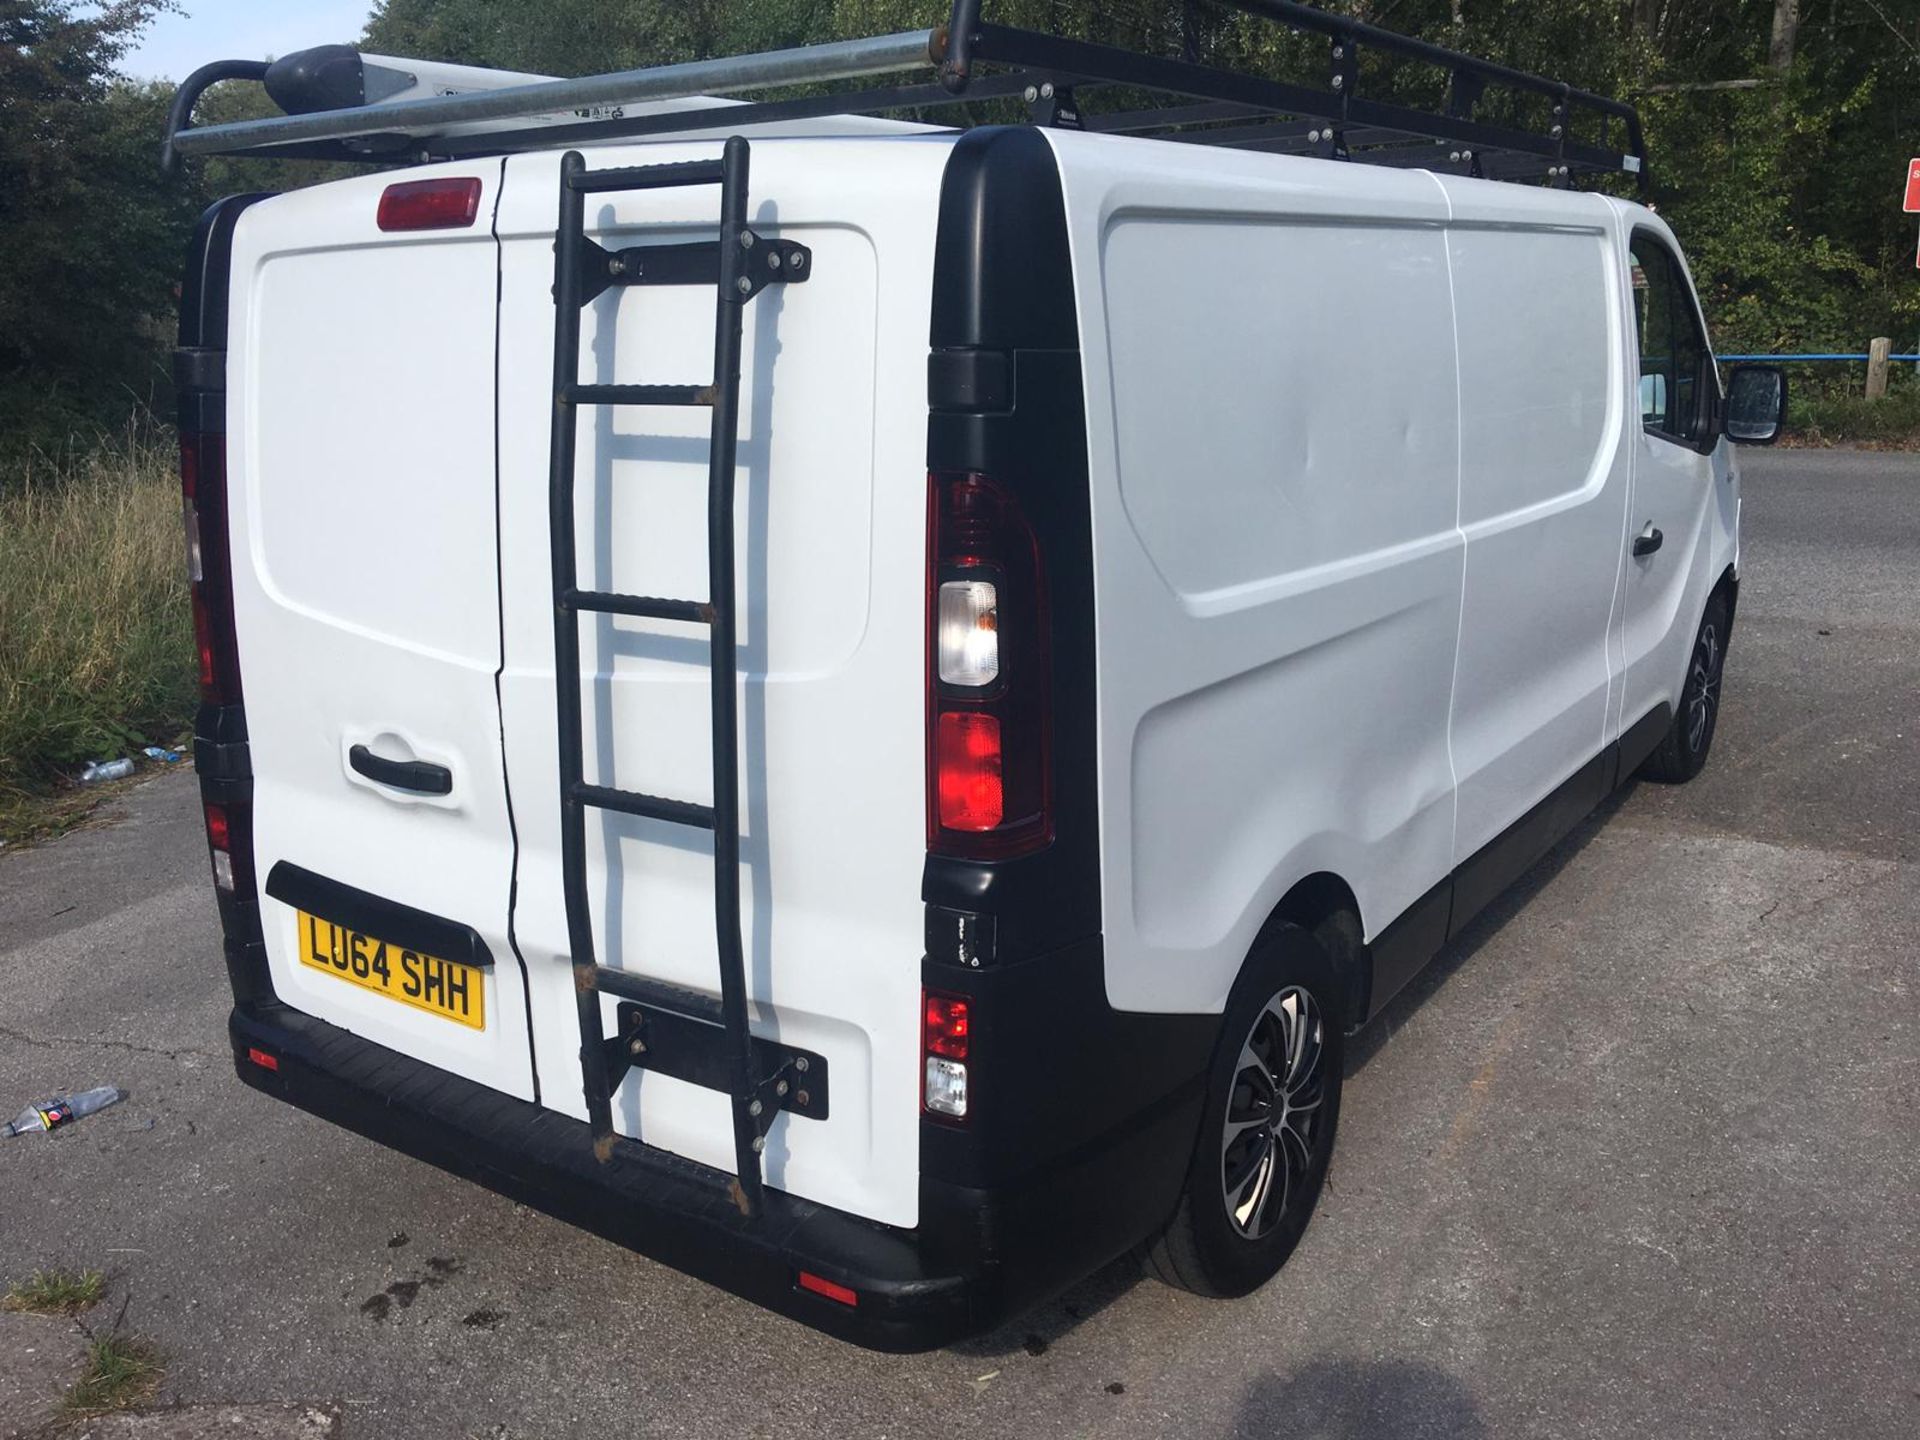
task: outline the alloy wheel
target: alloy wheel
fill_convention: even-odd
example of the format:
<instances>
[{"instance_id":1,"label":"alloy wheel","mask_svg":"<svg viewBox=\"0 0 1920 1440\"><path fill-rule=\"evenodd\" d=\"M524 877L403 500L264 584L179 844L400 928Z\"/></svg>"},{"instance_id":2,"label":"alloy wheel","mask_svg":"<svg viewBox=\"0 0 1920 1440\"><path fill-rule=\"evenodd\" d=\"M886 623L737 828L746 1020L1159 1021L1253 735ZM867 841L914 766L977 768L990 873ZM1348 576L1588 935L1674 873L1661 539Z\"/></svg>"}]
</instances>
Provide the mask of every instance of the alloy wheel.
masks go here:
<instances>
[{"instance_id":1,"label":"alloy wheel","mask_svg":"<svg viewBox=\"0 0 1920 1440\"><path fill-rule=\"evenodd\" d=\"M1240 1050L1227 1109L1221 1152L1221 1195L1236 1232L1248 1240L1260 1240L1280 1221L1293 1197L1305 1193L1321 1128L1319 1118L1325 1094L1325 1037L1322 1010L1306 989L1292 985L1273 996L1255 1020Z\"/></svg>"}]
</instances>

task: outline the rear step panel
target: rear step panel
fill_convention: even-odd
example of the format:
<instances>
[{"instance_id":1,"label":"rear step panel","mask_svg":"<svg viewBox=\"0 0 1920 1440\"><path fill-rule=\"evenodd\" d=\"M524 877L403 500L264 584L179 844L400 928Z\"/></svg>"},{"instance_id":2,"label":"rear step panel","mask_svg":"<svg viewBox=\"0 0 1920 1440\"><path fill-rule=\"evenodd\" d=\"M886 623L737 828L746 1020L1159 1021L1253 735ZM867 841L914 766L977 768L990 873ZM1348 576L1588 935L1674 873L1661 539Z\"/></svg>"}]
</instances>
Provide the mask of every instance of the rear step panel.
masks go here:
<instances>
[{"instance_id":1,"label":"rear step panel","mask_svg":"<svg viewBox=\"0 0 1920 1440\"><path fill-rule=\"evenodd\" d=\"M274 991L289 1005L420 1060L519 1097L534 1096L524 980L507 936L513 853L493 677L499 663L494 435L490 424L499 255L488 226L503 166L498 160L411 172L409 177L478 176L483 187L474 223L464 228L389 234L375 221L386 177L367 176L260 201L241 217L232 247L228 422L236 628L252 757L256 867L267 892L260 908ZM463 1024L301 961L313 942L297 918L302 908L394 945L393 973L405 963L398 947L435 945L470 963L440 973L477 990L484 1025Z\"/></svg>"},{"instance_id":2,"label":"rear step panel","mask_svg":"<svg viewBox=\"0 0 1920 1440\"><path fill-rule=\"evenodd\" d=\"M735 502L740 905L746 992L757 1049L774 1057L810 1056L833 1076L829 1113L779 1112L761 1156L767 1186L898 1226L917 1219L923 704L924 369L938 191L947 141L754 140L747 223L772 256L807 255L806 284L777 284L738 310L743 324ZM600 1033L618 1040L637 1000L719 1020L722 962L717 942L713 764L707 536L716 307L714 284L613 285L580 309L572 575L554 572L546 488L554 410L554 243L561 156L512 157L498 220L501 243L500 447L502 487L503 725L519 846L512 933L528 967L536 1063L545 1104L586 1119L581 1020L567 915L555 674L556 614L578 627L584 902L599 965ZM711 142L589 151L585 234L610 253L659 246L633 263L677 266L719 234L719 193L652 167L676 163L712 166L722 147ZM612 1130L732 1174L740 1173L731 1100L696 1059L626 1073L612 1095Z\"/></svg>"}]
</instances>

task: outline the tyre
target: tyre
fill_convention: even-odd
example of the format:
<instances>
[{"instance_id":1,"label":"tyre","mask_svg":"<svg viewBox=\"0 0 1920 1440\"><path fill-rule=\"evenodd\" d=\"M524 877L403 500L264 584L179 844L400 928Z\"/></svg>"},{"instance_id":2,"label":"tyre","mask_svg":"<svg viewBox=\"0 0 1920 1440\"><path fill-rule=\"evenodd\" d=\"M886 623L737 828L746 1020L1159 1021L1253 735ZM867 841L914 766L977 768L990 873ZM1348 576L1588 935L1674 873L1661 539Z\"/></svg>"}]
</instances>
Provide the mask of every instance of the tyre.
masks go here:
<instances>
[{"instance_id":1,"label":"tyre","mask_svg":"<svg viewBox=\"0 0 1920 1440\"><path fill-rule=\"evenodd\" d=\"M1687 675L1674 721L1639 773L1645 778L1662 783L1686 783L1699 773L1706 763L1716 729L1729 628L1728 609L1724 595L1716 592L1709 600L1689 660Z\"/></svg>"},{"instance_id":2,"label":"tyre","mask_svg":"<svg viewBox=\"0 0 1920 1440\"><path fill-rule=\"evenodd\" d=\"M1200 1131L1181 1201L1166 1229L1145 1251L1147 1270L1166 1283L1206 1296L1231 1297L1247 1294L1271 1279L1297 1245L1313 1211L1326 1175L1338 1122L1344 1058L1344 993L1327 952L1306 930L1283 924L1261 939L1233 989L1209 1075Z\"/></svg>"}]
</instances>

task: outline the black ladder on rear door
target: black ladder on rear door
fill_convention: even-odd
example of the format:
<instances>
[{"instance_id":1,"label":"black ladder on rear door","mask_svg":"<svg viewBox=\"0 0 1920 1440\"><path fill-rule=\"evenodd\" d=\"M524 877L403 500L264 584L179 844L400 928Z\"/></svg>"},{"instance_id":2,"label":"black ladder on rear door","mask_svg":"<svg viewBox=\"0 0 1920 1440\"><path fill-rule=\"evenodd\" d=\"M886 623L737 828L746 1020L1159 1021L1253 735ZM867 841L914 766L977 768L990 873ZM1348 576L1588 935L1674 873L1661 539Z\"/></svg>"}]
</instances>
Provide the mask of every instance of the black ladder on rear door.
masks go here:
<instances>
[{"instance_id":1,"label":"black ladder on rear door","mask_svg":"<svg viewBox=\"0 0 1920 1440\"><path fill-rule=\"evenodd\" d=\"M584 1089L596 1156L605 1161L612 1153L611 1096L629 1067L644 1067L660 1051L655 1068L729 1091L738 1179L735 1202L750 1216L762 1205L761 1150L777 1111L811 1103L814 1114L824 1111L824 1069L815 1058L751 1036L740 919L734 497L743 308L768 284L803 281L811 271L811 253L799 244L759 236L747 223L749 144L739 136L728 139L720 160L589 171L577 151L562 156L556 238L554 392L550 485L563 878L566 916L577 993ZM711 407L708 534L709 599L697 601L582 590L576 569L574 493L577 407L597 404ZM583 611L707 625L710 637L713 804L709 806L591 784L584 777L578 618ZM586 885L585 814L589 806L712 831L720 1000L597 964ZM580 384L580 311L611 286L716 284L714 367L710 385ZM719 185L722 217L717 241L607 250L584 236L586 194ZM609 1039L602 1028L601 993L636 1003L621 1010L634 1027ZM724 1065L712 1065L712 1046L689 1040L689 1025L723 1044Z\"/></svg>"}]
</instances>

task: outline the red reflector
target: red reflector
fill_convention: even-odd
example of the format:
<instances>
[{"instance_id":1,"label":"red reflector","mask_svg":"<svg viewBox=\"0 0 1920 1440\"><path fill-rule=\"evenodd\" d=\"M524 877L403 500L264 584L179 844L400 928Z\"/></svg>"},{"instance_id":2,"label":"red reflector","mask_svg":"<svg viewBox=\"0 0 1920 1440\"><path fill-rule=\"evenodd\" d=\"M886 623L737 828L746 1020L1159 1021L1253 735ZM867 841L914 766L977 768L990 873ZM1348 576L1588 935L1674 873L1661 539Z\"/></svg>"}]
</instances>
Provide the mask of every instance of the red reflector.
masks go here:
<instances>
[{"instance_id":1,"label":"red reflector","mask_svg":"<svg viewBox=\"0 0 1920 1440\"><path fill-rule=\"evenodd\" d=\"M798 1271L798 1284L800 1288L850 1307L857 1306L857 1291L807 1271Z\"/></svg>"},{"instance_id":2,"label":"red reflector","mask_svg":"<svg viewBox=\"0 0 1920 1440\"><path fill-rule=\"evenodd\" d=\"M969 1001L963 998L927 992L924 1003L924 1046L926 1053L948 1059L963 1060L968 1058L970 1034Z\"/></svg>"},{"instance_id":3,"label":"red reflector","mask_svg":"<svg viewBox=\"0 0 1920 1440\"><path fill-rule=\"evenodd\" d=\"M937 724L936 759L939 823L945 828L963 831L987 831L1001 824L1004 812L1000 718L992 714L974 711L940 713Z\"/></svg>"},{"instance_id":4,"label":"red reflector","mask_svg":"<svg viewBox=\"0 0 1920 1440\"><path fill-rule=\"evenodd\" d=\"M480 178L450 177L396 183L385 188L379 201L377 222L382 231L410 231L467 227L472 225L477 215L482 186Z\"/></svg>"},{"instance_id":5,"label":"red reflector","mask_svg":"<svg viewBox=\"0 0 1920 1440\"><path fill-rule=\"evenodd\" d=\"M279 1061L276 1057L258 1048L250 1047L247 1052L247 1059L257 1066L266 1070L276 1072L279 1068Z\"/></svg>"},{"instance_id":6,"label":"red reflector","mask_svg":"<svg viewBox=\"0 0 1920 1440\"><path fill-rule=\"evenodd\" d=\"M226 806L219 804L208 804L204 807L207 833L210 845L217 851L231 851L230 821Z\"/></svg>"}]
</instances>

